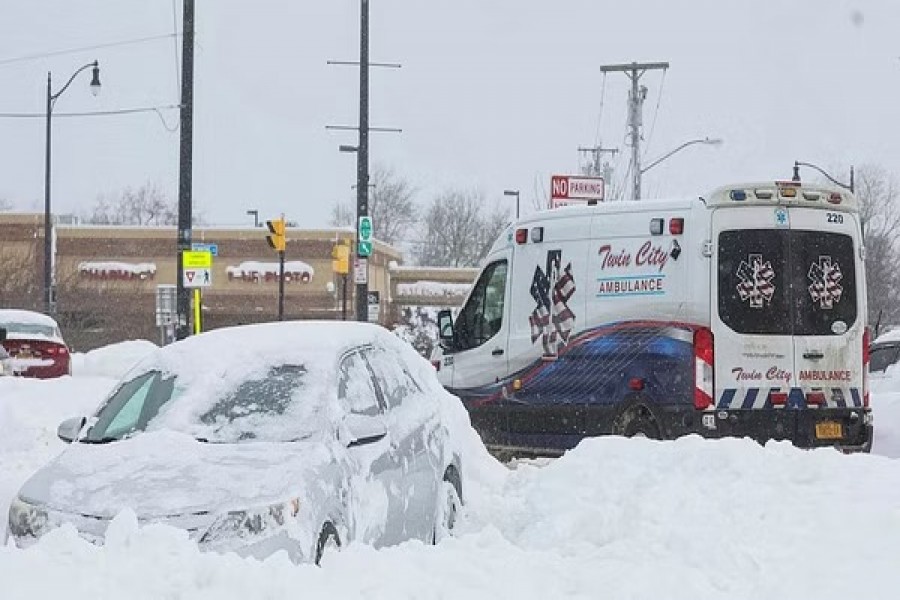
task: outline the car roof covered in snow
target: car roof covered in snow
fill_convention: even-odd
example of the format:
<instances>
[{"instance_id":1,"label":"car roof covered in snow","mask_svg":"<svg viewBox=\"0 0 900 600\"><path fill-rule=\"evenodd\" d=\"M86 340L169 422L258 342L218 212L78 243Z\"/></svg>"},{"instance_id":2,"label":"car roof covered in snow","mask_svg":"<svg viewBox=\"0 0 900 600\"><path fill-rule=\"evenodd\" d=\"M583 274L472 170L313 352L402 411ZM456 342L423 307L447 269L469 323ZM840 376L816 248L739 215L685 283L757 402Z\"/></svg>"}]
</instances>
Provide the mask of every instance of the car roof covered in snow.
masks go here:
<instances>
[{"instance_id":1,"label":"car roof covered in snow","mask_svg":"<svg viewBox=\"0 0 900 600\"><path fill-rule=\"evenodd\" d=\"M337 321L292 321L246 325L213 330L155 350L135 366L126 378L136 373L157 369L176 375L183 381L206 379L210 377L231 378L238 374L258 373L279 365L301 365L312 371L333 375L335 362L342 353L355 347L370 344L394 349L401 341L385 329L374 324Z\"/></svg>"},{"instance_id":2,"label":"car roof covered in snow","mask_svg":"<svg viewBox=\"0 0 900 600\"><path fill-rule=\"evenodd\" d=\"M57 322L50 317L41 313L26 310L14 309L0 309L0 325L7 323L33 324L48 327L58 327Z\"/></svg>"}]
</instances>

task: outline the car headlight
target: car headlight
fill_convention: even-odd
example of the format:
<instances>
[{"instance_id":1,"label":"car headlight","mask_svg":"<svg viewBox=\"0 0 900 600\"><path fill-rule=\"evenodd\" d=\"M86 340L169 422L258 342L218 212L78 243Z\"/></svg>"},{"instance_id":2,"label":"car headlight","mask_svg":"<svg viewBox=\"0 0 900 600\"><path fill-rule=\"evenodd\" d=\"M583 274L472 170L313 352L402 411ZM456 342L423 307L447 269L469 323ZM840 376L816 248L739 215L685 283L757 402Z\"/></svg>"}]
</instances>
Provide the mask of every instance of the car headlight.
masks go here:
<instances>
[{"instance_id":1,"label":"car headlight","mask_svg":"<svg viewBox=\"0 0 900 600\"><path fill-rule=\"evenodd\" d=\"M254 509L242 511L231 511L218 518L201 537L200 543L209 543L224 539L249 538L283 527L289 519L293 519L298 515L300 506L299 500L295 499L286 503L272 505L261 509Z\"/></svg>"},{"instance_id":2,"label":"car headlight","mask_svg":"<svg viewBox=\"0 0 900 600\"><path fill-rule=\"evenodd\" d=\"M10 534L16 537L29 537L38 538L48 529L48 514L43 508L28 503L17 497L10 504L8 521Z\"/></svg>"}]
</instances>

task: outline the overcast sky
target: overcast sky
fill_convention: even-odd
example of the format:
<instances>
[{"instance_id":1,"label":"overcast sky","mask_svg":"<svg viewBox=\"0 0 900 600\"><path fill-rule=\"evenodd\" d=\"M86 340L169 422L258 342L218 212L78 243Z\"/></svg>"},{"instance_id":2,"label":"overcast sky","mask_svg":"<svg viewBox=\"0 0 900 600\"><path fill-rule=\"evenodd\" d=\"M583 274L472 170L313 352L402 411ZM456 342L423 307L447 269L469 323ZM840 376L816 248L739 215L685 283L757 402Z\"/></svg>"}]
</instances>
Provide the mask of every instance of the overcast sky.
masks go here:
<instances>
[{"instance_id":1,"label":"overcast sky","mask_svg":"<svg viewBox=\"0 0 900 600\"><path fill-rule=\"evenodd\" d=\"M391 166L414 182L422 203L446 186L479 187L490 200L502 201L504 188L521 188L524 202L538 186L549 187L550 174L578 171L580 144L620 147L616 178L623 178L629 162L625 134L628 78L622 73L600 74L600 65L636 61L669 61L669 71L646 73L645 139L648 162L693 137L724 138L722 147L692 146L645 174L645 196L695 194L734 180L788 178L795 158L834 168L874 161L900 175L900 3L896 0L557 0L371 0L371 60L403 63L402 70L372 69L371 124L402 128L402 134L372 133L372 162ZM198 0L194 148L194 200L209 221L224 224L247 223L246 209L257 208L263 218L283 212L303 226L325 226L334 201L351 197L356 157L338 152L338 144L356 144L355 132L326 132L326 124L356 124L358 75L355 68L326 66L326 59L358 59L359 1L350 0ZM0 14L0 112L44 112L47 70L53 71L55 91L77 67L96 58L101 62L102 95L92 98L85 73L55 106L57 113L177 104L179 95L174 39L17 62L1 62L19 56L173 33L173 0L8 0ZM53 119L53 192L55 208L62 212L86 212L98 196L151 180L175 197L178 177L178 136L152 114ZM0 194L21 209L40 208L43 196L44 119L0 118ZM163 112L169 128L177 125L177 111Z\"/></svg>"}]
</instances>

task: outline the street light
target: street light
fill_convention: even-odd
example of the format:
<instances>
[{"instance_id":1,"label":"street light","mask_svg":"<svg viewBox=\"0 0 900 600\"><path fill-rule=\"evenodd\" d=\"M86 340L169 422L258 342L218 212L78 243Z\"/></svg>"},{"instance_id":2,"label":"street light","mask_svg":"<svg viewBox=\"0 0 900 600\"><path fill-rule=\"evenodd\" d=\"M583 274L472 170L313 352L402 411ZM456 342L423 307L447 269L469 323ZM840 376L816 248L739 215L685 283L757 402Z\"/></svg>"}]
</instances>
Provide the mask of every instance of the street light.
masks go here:
<instances>
[{"instance_id":1,"label":"street light","mask_svg":"<svg viewBox=\"0 0 900 600\"><path fill-rule=\"evenodd\" d=\"M259 211L256 209L250 209L252 210L247 210L246 213L249 216L253 216L254 218L254 228L259 227Z\"/></svg>"},{"instance_id":2,"label":"street light","mask_svg":"<svg viewBox=\"0 0 900 600\"><path fill-rule=\"evenodd\" d=\"M52 90L52 75L48 71L46 105L46 136L45 159L45 200L44 233L44 309L46 314L53 314L55 306L52 300L52 254L51 199L51 116L56 101L68 88L76 77L82 72L90 68L92 69L92 78L90 84L91 93L95 96L99 94L101 87L99 76L99 64L96 60L83 66L76 70L62 88L54 94Z\"/></svg>"},{"instance_id":3,"label":"street light","mask_svg":"<svg viewBox=\"0 0 900 600\"><path fill-rule=\"evenodd\" d=\"M651 169L687 147L697 144L712 145L721 145L724 141L719 138L714 138L704 137L706 138L690 140L684 143L663 155L645 167L640 169L637 175L638 188L633 190L633 200L639 200L637 193L637 189L640 189L640 179L642 175Z\"/></svg>"},{"instance_id":4,"label":"street light","mask_svg":"<svg viewBox=\"0 0 900 600\"><path fill-rule=\"evenodd\" d=\"M519 190L504 190L504 196L516 196L516 219L518 220L520 216L520 194Z\"/></svg>"},{"instance_id":5,"label":"street light","mask_svg":"<svg viewBox=\"0 0 900 600\"><path fill-rule=\"evenodd\" d=\"M354 153L359 151L357 150L359 150L357 146L349 145L345 145L343 144L339 146L339 150L340 152L349 153Z\"/></svg>"},{"instance_id":6,"label":"street light","mask_svg":"<svg viewBox=\"0 0 900 600\"><path fill-rule=\"evenodd\" d=\"M799 167L802 166L811 168L817 171L834 184L848 190L852 193L854 193L855 182L854 179L854 167L850 165L850 174L849 185L843 183L837 180L821 168L813 164L799 161L795 161L793 169L793 175L792 180L799 182L800 180Z\"/></svg>"}]
</instances>

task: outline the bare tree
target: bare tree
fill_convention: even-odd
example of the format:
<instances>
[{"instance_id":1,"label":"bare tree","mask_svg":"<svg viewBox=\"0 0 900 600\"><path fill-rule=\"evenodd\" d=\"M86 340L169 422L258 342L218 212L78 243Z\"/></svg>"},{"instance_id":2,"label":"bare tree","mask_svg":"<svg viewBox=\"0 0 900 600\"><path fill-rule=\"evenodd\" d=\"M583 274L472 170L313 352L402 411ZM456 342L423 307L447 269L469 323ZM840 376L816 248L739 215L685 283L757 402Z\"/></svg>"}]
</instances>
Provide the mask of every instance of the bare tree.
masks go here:
<instances>
[{"instance_id":1,"label":"bare tree","mask_svg":"<svg viewBox=\"0 0 900 600\"><path fill-rule=\"evenodd\" d=\"M472 190L448 190L435 197L426 211L422 225L422 239L417 240L413 254L419 264L434 266L469 267L478 265L487 253L497 237L510 220L508 213L501 205L487 206L482 193Z\"/></svg>"},{"instance_id":2,"label":"bare tree","mask_svg":"<svg viewBox=\"0 0 900 600\"><path fill-rule=\"evenodd\" d=\"M394 170L376 165L370 178L369 213L372 218L374 227L374 237L386 243L394 245L402 241L418 219L418 208L414 201L415 190L408 181L397 175ZM333 207L330 221L332 226L355 226L356 213L355 202L340 202Z\"/></svg>"},{"instance_id":3,"label":"bare tree","mask_svg":"<svg viewBox=\"0 0 900 600\"><path fill-rule=\"evenodd\" d=\"M99 196L90 213L83 219L86 223L104 225L126 225L169 226L178 225L178 212L177 201L170 199L157 184L149 181L137 188L127 187L115 196ZM195 210L193 224L201 224L203 220L201 214Z\"/></svg>"},{"instance_id":4,"label":"bare tree","mask_svg":"<svg viewBox=\"0 0 900 600\"><path fill-rule=\"evenodd\" d=\"M8 211L12 210L13 206L11 202L8 200L4 198L0 198L0 212Z\"/></svg>"},{"instance_id":5,"label":"bare tree","mask_svg":"<svg viewBox=\"0 0 900 600\"><path fill-rule=\"evenodd\" d=\"M900 192L896 179L881 166L865 165L857 170L856 192L861 204L861 216L865 230L866 262L868 309L868 320L870 325L900 325L900 247L896 242L897 232L900 228L900 207L898 203Z\"/></svg>"}]
</instances>

